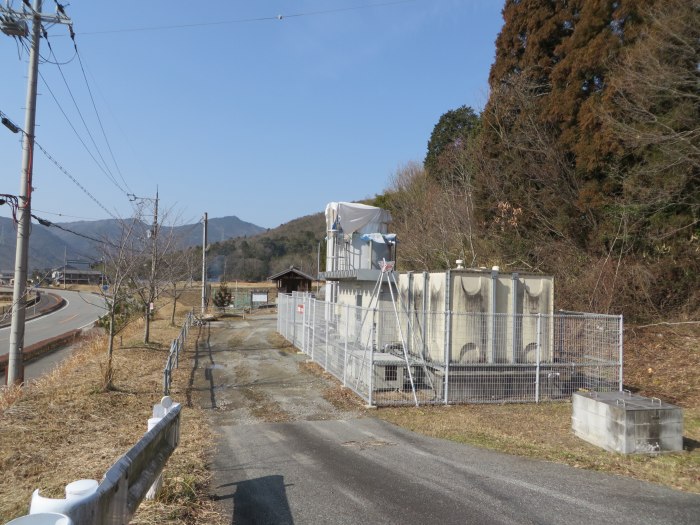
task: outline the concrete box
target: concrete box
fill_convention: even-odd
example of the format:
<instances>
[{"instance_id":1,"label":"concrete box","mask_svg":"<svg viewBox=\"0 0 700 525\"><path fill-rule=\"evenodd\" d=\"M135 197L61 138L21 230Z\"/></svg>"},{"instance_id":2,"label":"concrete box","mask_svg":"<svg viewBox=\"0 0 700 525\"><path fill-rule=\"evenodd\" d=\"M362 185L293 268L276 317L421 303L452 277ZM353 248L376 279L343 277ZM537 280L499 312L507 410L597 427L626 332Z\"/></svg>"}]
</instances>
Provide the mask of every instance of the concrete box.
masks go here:
<instances>
[{"instance_id":1,"label":"concrete box","mask_svg":"<svg viewBox=\"0 0 700 525\"><path fill-rule=\"evenodd\" d=\"M647 398L626 392L575 392L572 398L572 429L578 437L607 450L624 454L637 453L649 453L671 451L679 451L683 449L683 421L681 408L664 402L656 398Z\"/></svg>"}]
</instances>

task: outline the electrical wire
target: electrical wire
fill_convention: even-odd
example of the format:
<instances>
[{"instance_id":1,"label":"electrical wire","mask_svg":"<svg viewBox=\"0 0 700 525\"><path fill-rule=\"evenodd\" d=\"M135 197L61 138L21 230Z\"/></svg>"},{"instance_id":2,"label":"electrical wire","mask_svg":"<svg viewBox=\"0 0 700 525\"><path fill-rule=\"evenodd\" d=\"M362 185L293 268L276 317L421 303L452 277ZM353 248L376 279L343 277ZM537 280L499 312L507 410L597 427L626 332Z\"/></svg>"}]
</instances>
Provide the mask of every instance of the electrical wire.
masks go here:
<instances>
[{"instance_id":1,"label":"electrical wire","mask_svg":"<svg viewBox=\"0 0 700 525\"><path fill-rule=\"evenodd\" d=\"M111 212L72 175L39 143L35 139L34 144L46 157L84 193L110 216L115 219L119 219ZM24 135L27 133L21 128L12 122L7 115L0 110L0 116L3 120L3 124L6 121Z\"/></svg>"},{"instance_id":2,"label":"electrical wire","mask_svg":"<svg viewBox=\"0 0 700 525\"><path fill-rule=\"evenodd\" d=\"M49 160L65 175L72 180L75 185L80 189L92 200L110 216L114 219L119 219L111 212L95 197L74 177L55 159L37 142L35 140L35 144L42 152L47 158Z\"/></svg>"},{"instance_id":3,"label":"electrical wire","mask_svg":"<svg viewBox=\"0 0 700 525\"><path fill-rule=\"evenodd\" d=\"M130 32L141 32L202 27L220 25L228 25L232 24L265 21L282 20L288 18L294 18L325 15L343 12L390 6L416 2L422 0L396 0L392 1L330 9L297 13L286 15L280 14L272 16L236 19L230 20L183 24L119 29L76 33L82 35L95 35Z\"/></svg>"},{"instance_id":4,"label":"electrical wire","mask_svg":"<svg viewBox=\"0 0 700 525\"><path fill-rule=\"evenodd\" d=\"M19 206L19 199L17 196L8 194L0 194L0 205L6 204L10 205L13 221L16 225L17 222L17 213Z\"/></svg>"},{"instance_id":5,"label":"electrical wire","mask_svg":"<svg viewBox=\"0 0 700 525\"><path fill-rule=\"evenodd\" d=\"M117 245L107 240L99 239L77 232L65 227L42 218L34 214L31 214L31 217L35 219L39 224L45 227L54 227L77 236L87 239L100 244L109 246L113 248L120 248Z\"/></svg>"},{"instance_id":6,"label":"electrical wire","mask_svg":"<svg viewBox=\"0 0 700 525\"><path fill-rule=\"evenodd\" d=\"M92 104L96 116L106 144L112 160L121 179L129 193L133 193L125 179L117 162L111 146L104 129L101 117L100 116L88 81L83 62L83 60L78 50L74 37L74 34L71 30L71 33L74 45L75 53L78 59L82 73Z\"/></svg>"},{"instance_id":7,"label":"electrical wire","mask_svg":"<svg viewBox=\"0 0 700 525\"><path fill-rule=\"evenodd\" d=\"M50 211L37 209L36 207L31 208L35 211L46 214L73 219L77 219L89 221L97 221L101 220L100 218L90 217L76 216L62 213L58 212L52 212Z\"/></svg>"},{"instance_id":8,"label":"electrical wire","mask_svg":"<svg viewBox=\"0 0 700 525\"><path fill-rule=\"evenodd\" d=\"M117 183L113 179L98 160L78 132L65 111L48 83L39 70L39 76L63 115L67 122L86 151L93 160L102 173L111 181L119 187Z\"/></svg>"},{"instance_id":9,"label":"electrical wire","mask_svg":"<svg viewBox=\"0 0 700 525\"><path fill-rule=\"evenodd\" d=\"M118 182L112 173L99 148L92 134L78 105L74 95L68 83L61 66L57 64L57 67L72 101L84 126L89 138L93 145L106 170L105 175L108 171L108 178L122 193L126 194L128 193ZM52 47L46 36L45 31L42 26L45 35L44 38L47 39L47 44L53 57L55 57ZM46 81L42 75L42 79L46 84Z\"/></svg>"}]
</instances>

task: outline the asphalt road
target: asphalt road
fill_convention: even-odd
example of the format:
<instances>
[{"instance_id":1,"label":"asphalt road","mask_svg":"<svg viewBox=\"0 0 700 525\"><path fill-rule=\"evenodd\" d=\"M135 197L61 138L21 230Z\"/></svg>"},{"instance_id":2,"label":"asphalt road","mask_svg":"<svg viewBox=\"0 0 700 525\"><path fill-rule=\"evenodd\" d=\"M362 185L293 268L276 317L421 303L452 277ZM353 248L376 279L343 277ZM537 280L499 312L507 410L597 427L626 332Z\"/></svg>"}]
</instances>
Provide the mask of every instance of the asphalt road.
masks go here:
<instances>
[{"instance_id":1,"label":"asphalt road","mask_svg":"<svg viewBox=\"0 0 700 525\"><path fill-rule=\"evenodd\" d=\"M102 298L93 294L62 290L50 290L50 292L60 295L66 299L66 305L58 311L27 321L25 327L25 347L40 341L63 334L77 328L82 328L90 325L104 312L104 302ZM0 356L9 352L10 327L0 328ZM45 289L41 293L48 293Z\"/></svg>"},{"instance_id":2,"label":"asphalt road","mask_svg":"<svg viewBox=\"0 0 700 525\"><path fill-rule=\"evenodd\" d=\"M219 500L234 524L467 524L696 524L700 515L700 497L625 478L571 468L566 466L520 458L411 433L380 420L337 410L322 397L326 379L300 371L298 366L306 357L278 348L272 335L275 319L252 320L216 326L202 336L198 345L191 390L200 404L209 410L220 437L213 467L213 497Z\"/></svg>"}]
</instances>

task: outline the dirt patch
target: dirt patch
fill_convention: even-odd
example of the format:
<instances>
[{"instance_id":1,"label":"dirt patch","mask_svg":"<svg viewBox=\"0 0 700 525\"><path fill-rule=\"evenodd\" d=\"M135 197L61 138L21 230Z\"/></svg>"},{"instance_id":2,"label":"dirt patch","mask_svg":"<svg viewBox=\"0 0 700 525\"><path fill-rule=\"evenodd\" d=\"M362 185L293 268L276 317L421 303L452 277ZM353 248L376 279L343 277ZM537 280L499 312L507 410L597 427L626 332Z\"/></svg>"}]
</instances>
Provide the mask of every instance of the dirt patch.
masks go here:
<instances>
[{"instance_id":1,"label":"dirt patch","mask_svg":"<svg viewBox=\"0 0 700 525\"><path fill-rule=\"evenodd\" d=\"M302 420L317 420L341 418L356 415L358 405L349 392L339 396L330 395L338 387L327 377L318 373L305 363L308 358L300 353L283 338L275 333L275 317L268 314L258 316L225 320L212 323L206 339L202 340L198 350L201 355L211 356L212 361L207 363L208 372L197 374L193 381L193 390L199 393L198 398L201 406L211 409L212 425L220 426ZM347 396L347 402L336 405L328 401L334 397L340 398Z\"/></svg>"}]
</instances>

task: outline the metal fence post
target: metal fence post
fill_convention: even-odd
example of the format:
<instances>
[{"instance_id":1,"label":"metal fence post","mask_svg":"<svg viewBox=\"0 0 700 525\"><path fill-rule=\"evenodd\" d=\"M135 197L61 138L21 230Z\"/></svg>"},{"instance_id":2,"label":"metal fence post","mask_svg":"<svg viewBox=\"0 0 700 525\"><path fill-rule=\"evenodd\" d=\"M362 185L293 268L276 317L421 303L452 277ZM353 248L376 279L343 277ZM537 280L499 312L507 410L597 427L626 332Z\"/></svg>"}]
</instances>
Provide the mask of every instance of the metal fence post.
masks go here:
<instances>
[{"instance_id":1,"label":"metal fence post","mask_svg":"<svg viewBox=\"0 0 700 525\"><path fill-rule=\"evenodd\" d=\"M536 370L535 389L536 387L535 396L535 402L539 404L540 390L540 371L541 349L541 324L542 314L538 312L537 316L536 339Z\"/></svg>"},{"instance_id":2,"label":"metal fence post","mask_svg":"<svg viewBox=\"0 0 700 525\"><path fill-rule=\"evenodd\" d=\"M297 299L292 293L292 344L297 345L297 318L296 307Z\"/></svg>"},{"instance_id":3,"label":"metal fence post","mask_svg":"<svg viewBox=\"0 0 700 525\"><path fill-rule=\"evenodd\" d=\"M624 333L623 328L623 315L619 315L619 320L618 344L619 350L619 364L618 362L619 370L619 391L622 392L623 390L623 337Z\"/></svg>"},{"instance_id":4,"label":"metal fence post","mask_svg":"<svg viewBox=\"0 0 700 525\"><path fill-rule=\"evenodd\" d=\"M349 326L349 304L345 304L345 330L344 353L343 380L343 386L346 387L347 385L347 377L348 355L348 348Z\"/></svg>"},{"instance_id":5,"label":"metal fence post","mask_svg":"<svg viewBox=\"0 0 700 525\"><path fill-rule=\"evenodd\" d=\"M370 331L370 354L369 373L369 377L368 406L373 406L373 398L374 376L374 345L376 313L376 307L373 312L373 316L372 323Z\"/></svg>"},{"instance_id":6,"label":"metal fence post","mask_svg":"<svg viewBox=\"0 0 700 525\"><path fill-rule=\"evenodd\" d=\"M445 350L444 355L445 363L444 386L444 403L447 405L449 401L449 376L451 347L452 319L451 311L449 309L446 313L445 327L446 331L445 338Z\"/></svg>"},{"instance_id":7,"label":"metal fence post","mask_svg":"<svg viewBox=\"0 0 700 525\"><path fill-rule=\"evenodd\" d=\"M329 321L331 304L328 304L327 306L325 318L325 356L324 369L328 372L328 359L330 338L329 335Z\"/></svg>"},{"instance_id":8,"label":"metal fence post","mask_svg":"<svg viewBox=\"0 0 700 525\"><path fill-rule=\"evenodd\" d=\"M302 302L303 306L302 317L302 331L301 350L304 351L306 343L307 319L307 310L306 297L304 297Z\"/></svg>"},{"instance_id":9,"label":"metal fence post","mask_svg":"<svg viewBox=\"0 0 700 525\"><path fill-rule=\"evenodd\" d=\"M312 303L313 307L313 312L311 315L311 360L315 362L314 355L314 351L316 347L316 306L318 305L318 301L315 301Z\"/></svg>"}]
</instances>

